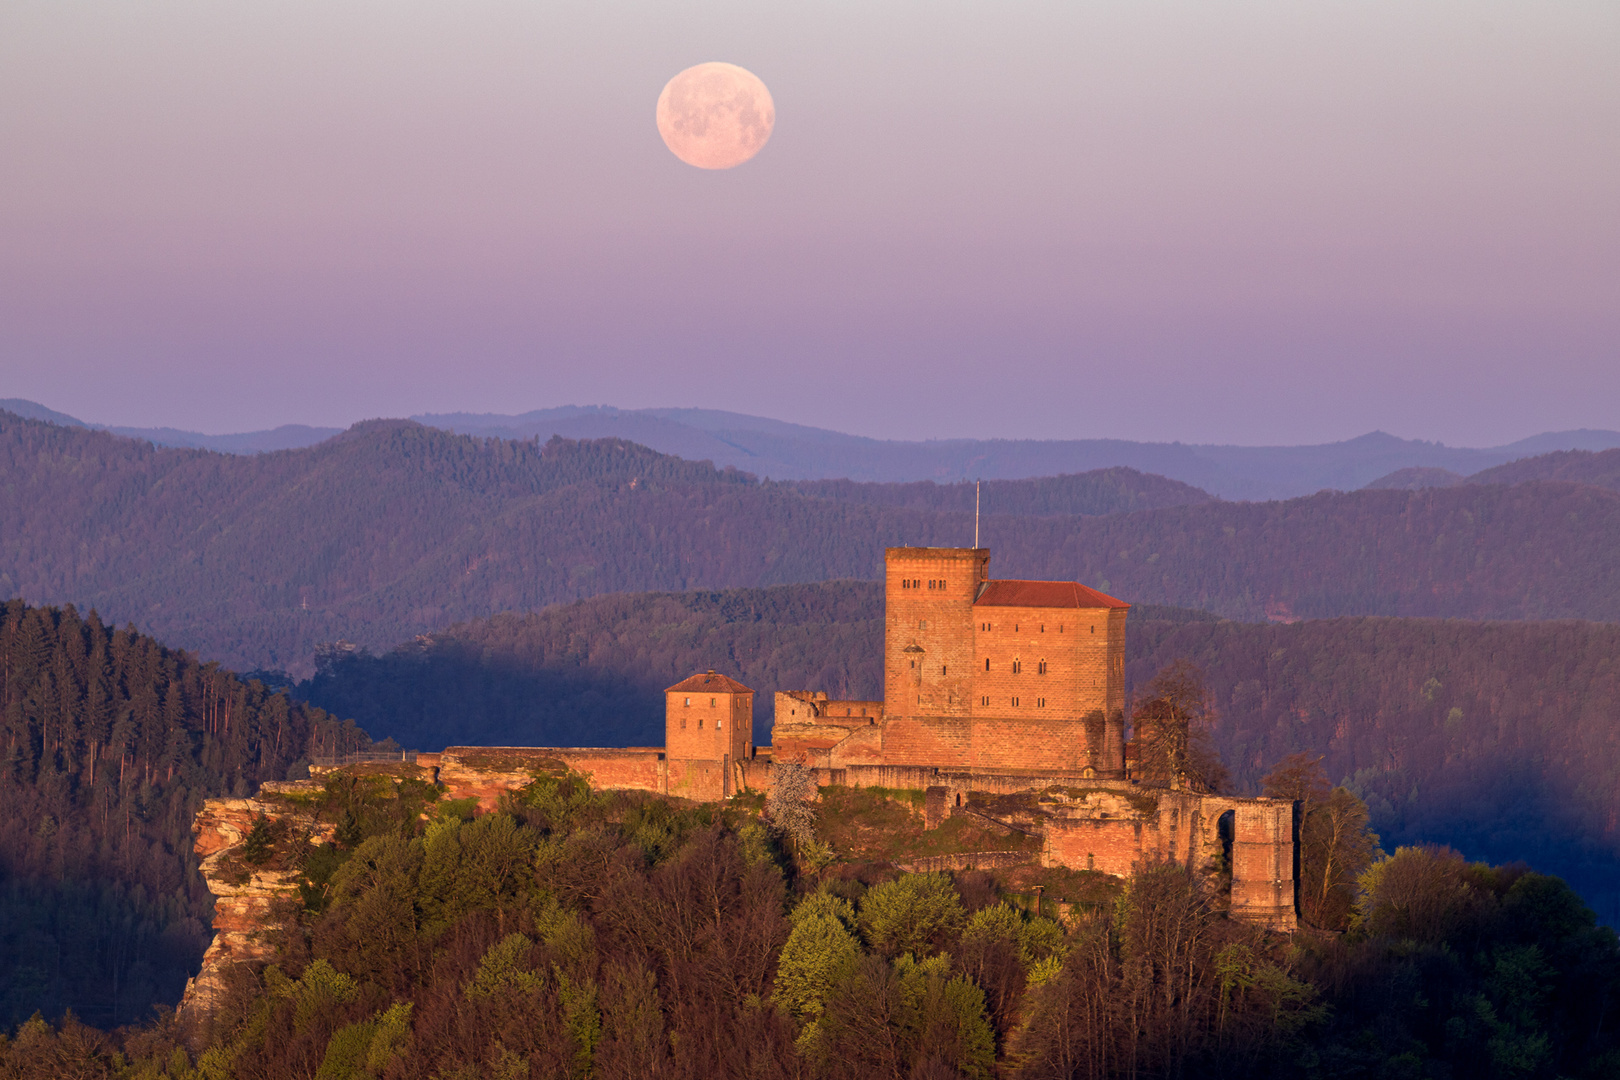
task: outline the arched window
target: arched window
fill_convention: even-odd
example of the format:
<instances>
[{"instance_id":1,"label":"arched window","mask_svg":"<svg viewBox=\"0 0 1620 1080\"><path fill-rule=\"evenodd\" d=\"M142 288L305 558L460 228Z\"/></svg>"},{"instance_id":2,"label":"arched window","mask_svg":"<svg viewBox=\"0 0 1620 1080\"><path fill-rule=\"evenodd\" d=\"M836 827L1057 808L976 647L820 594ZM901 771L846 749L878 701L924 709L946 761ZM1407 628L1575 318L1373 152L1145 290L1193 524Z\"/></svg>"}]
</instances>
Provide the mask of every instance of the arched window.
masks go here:
<instances>
[{"instance_id":1,"label":"arched window","mask_svg":"<svg viewBox=\"0 0 1620 1080\"><path fill-rule=\"evenodd\" d=\"M1012 670L1014 674L1021 673L1021 660L1016 658L1012 662Z\"/></svg>"},{"instance_id":2,"label":"arched window","mask_svg":"<svg viewBox=\"0 0 1620 1080\"><path fill-rule=\"evenodd\" d=\"M1042 658L1038 663L1038 674L1043 675L1047 673L1047 662Z\"/></svg>"}]
</instances>

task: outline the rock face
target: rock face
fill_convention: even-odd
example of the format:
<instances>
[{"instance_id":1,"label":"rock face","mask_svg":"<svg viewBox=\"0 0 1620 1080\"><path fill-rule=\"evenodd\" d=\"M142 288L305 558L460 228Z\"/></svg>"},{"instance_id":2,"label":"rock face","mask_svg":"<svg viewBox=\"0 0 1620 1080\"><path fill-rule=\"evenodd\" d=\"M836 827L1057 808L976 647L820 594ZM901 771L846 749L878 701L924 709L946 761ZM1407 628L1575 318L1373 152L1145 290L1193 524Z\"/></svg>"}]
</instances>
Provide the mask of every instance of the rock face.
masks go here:
<instances>
[{"instance_id":1,"label":"rock face","mask_svg":"<svg viewBox=\"0 0 1620 1080\"><path fill-rule=\"evenodd\" d=\"M279 866L278 856L304 844L330 842L335 827L321 823L284 796L320 792L318 782L263 783L256 798L207 799L194 822L194 849L202 858L200 869L216 903L213 919L214 940L206 951L199 974L188 982L179 1009L181 1017L196 1017L211 1011L224 989L226 972L236 964L265 960L272 954L265 936L282 927L286 905L296 900L298 870ZM252 866L242 859L242 846L261 815L274 829L276 840L264 865Z\"/></svg>"}]
</instances>

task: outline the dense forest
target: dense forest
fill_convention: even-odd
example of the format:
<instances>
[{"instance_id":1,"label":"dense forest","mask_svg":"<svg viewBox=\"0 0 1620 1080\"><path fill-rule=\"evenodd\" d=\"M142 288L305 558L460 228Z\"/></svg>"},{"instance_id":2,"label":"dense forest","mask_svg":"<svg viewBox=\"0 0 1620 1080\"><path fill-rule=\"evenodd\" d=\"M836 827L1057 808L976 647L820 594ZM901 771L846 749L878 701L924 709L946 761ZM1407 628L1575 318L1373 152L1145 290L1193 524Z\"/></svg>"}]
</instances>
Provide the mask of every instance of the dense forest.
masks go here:
<instances>
[{"instance_id":1,"label":"dense forest","mask_svg":"<svg viewBox=\"0 0 1620 1080\"><path fill-rule=\"evenodd\" d=\"M806 822L809 844L796 844L777 824L797 814L781 805L683 808L641 793L595 793L570 775L542 776L492 814L472 817L416 779L334 777L313 805L325 818L350 823L342 843L312 847L305 837L264 830L254 860L302 870L302 910L278 938L275 961L261 971L240 968L223 1002L189 1028L167 1019L107 1036L67 1018L58 1028L37 1018L0 1043L0 1078L108 1077L187 1080L402 1080L566 1077L908 1080L1200 1077L1442 1077L1599 1079L1620 1068L1620 944L1557 878L1466 862L1449 850L1408 848L1366 865L1342 936L1309 931L1290 939L1226 920L1204 878L1174 864L1152 864L1067 909L996 873L902 874L887 866L824 857L827 802Z\"/></svg>"},{"instance_id":2,"label":"dense forest","mask_svg":"<svg viewBox=\"0 0 1620 1080\"><path fill-rule=\"evenodd\" d=\"M1132 611L1127 638L1127 680L1134 688L1175 657L1188 657L1206 672L1217 715L1216 742L1239 790L1254 791L1267 764L1299 750L1321 753L1332 777L1346 780L1373 805L1377 830L1395 843L1445 841L1480 859L1522 860L1571 880L1607 919L1620 919L1620 625L1359 618L1264 624L1223 621L1205 613L1142 606ZM382 655L340 657L299 690L310 701L406 745L432 750L446 744L643 745L662 741L662 688L708 666L724 670L756 689L756 740L768 743L771 696L777 690L813 688L860 698L881 696L882 588L862 581L769 589L602 597L537 612L469 622Z\"/></svg>"},{"instance_id":3,"label":"dense forest","mask_svg":"<svg viewBox=\"0 0 1620 1080\"><path fill-rule=\"evenodd\" d=\"M966 544L973 535L972 511L935 511L824 497L615 441L531 443L475 439L403 422L369 423L312 448L242 457L154 446L110 435L0 415L0 594L95 608L236 669L283 668L308 676L317 644L345 639L379 650L467 618L620 591L737 587L878 576L886 544ZM1207 503L1092 517L986 516L981 534L998 576L1079 579L1133 601L1206 608L1234 618L1358 615L1620 619L1620 494L1583 484L1547 481L1434 490L1328 493L1280 503Z\"/></svg>"},{"instance_id":4,"label":"dense forest","mask_svg":"<svg viewBox=\"0 0 1620 1080\"><path fill-rule=\"evenodd\" d=\"M262 779L283 779L312 753L339 751L365 742L363 734L323 713L134 632L106 627L93 612L83 618L73 609L30 608L15 600L0 607L0 928L0 1028L10 1027L39 1008L54 1017L66 1007L93 1024L106 1026L146 1019L155 1003L174 1003L206 948L212 901L197 872L190 827L204 797L251 792Z\"/></svg>"},{"instance_id":5,"label":"dense forest","mask_svg":"<svg viewBox=\"0 0 1620 1080\"><path fill-rule=\"evenodd\" d=\"M1474 474L1467 479L1472 483L1513 484L1539 480L1574 482L1620 491L1620 448L1597 452L1580 450L1555 452L1511 462Z\"/></svg>"}]
</instances>

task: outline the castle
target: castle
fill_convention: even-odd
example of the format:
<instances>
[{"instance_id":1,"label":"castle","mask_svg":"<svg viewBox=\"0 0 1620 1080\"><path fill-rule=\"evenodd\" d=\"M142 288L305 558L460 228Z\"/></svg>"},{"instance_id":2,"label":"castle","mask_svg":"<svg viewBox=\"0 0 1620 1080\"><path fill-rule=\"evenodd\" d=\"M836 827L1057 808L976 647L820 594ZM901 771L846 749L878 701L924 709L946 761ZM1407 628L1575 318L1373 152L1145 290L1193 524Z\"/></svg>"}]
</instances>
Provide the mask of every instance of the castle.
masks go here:
<instances>
[{"instance_id":1,"label":"castle","mask_svg":"<svg viewBox=\"0 0 1620 1080\"><path fill-rule=\"evenodd\" d=\"M1229 868L1231 917L1283 931L1296 928L1295 804L1282 799L1226 797L1142 784L1130 778L1125 736L1124 651L1128 603L1072 582L991 580L988 549L976 548L891 548L886 552L885 695L882 701L835 700L811 690L777 693L771 747L752 744L753 689L713 670L691 676L665 691L665 745L627 749L452 747L388 767L439 784L451 799L474 799L491 811L505 794L531 784L536 771L571 767L602 789L638 790L702 801L720 801L744 791L768 791L783 765L811 769L817 784L921 791L925 825L933 829L959 813L1042 839L1040 852L977 852L932 858L928 868L1012 866L1025 861L1127 877L1142 861L1167 860L1213 876ZM207 885L216 897L215 935L198 976L189 983L181 1011L207 1010L220 997L231 965L270 956L263 932L279 925L278 902L297 893L296 870L258 870L241 882L225 870L258 817L287 820L316 841L331 840L333 826L315 821L285 798L316 791L318 781L265 783L256 797L209 799L196 816L196 848Z\"/></svg>"},{"instance_id":2,"label":"castle","mask_svg":"<svg viewBox=\"0 0 1620 1080\"><path fill-rule=\"evenodd\" d=\"M600 788L642 790L706 802L771 789L776 769L787 764L811 768L818 784L921 791L929 828L961 812L1042 837L1041 863L1126 876L1144 859L1172 860L1202 872L1230 868L1232 917L1281 929L1295 927L1295 806L1287 800L1227 797L1141 784L1129 776L1125 734L1124 649L1129 604L1074 582L991 580L987 548L888 548L885 561L884 698L880 701L836 700L814 690L777 693L771 746L752 744L753 689L713 670L689 677L665 691L665 745L621 750L455 747L417 758L456 797L475 796L492 809L502 793L527 782L528 768L542 761L584 772Z\"/></svg>"}]
</instances>

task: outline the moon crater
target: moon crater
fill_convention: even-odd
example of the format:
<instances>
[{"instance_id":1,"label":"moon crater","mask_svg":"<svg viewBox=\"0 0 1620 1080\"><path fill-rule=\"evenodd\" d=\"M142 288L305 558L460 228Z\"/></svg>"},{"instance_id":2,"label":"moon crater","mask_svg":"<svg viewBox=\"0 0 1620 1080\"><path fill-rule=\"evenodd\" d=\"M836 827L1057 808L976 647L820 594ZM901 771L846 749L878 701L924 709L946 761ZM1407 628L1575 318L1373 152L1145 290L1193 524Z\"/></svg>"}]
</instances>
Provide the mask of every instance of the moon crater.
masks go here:
<instances>
[{"instance_id":1,"label":"moon crater","mask_svg":"<svg viewBox=\"0 0 1620 1080\"><path fill-rule=\"evenodd\" d=\"M666 84L658 99L656 115L658 129L666 145L681 161L699 168L715 170L732 168L754 157L770 137L775 120L774 103L762 80L746 69L724 62L707 62L683 70Z\"/></svg>"}]
</instances>

